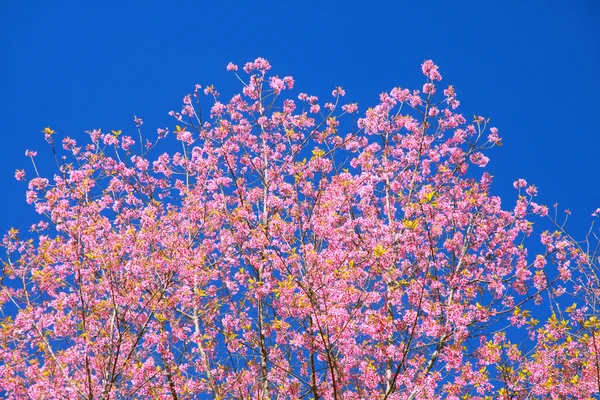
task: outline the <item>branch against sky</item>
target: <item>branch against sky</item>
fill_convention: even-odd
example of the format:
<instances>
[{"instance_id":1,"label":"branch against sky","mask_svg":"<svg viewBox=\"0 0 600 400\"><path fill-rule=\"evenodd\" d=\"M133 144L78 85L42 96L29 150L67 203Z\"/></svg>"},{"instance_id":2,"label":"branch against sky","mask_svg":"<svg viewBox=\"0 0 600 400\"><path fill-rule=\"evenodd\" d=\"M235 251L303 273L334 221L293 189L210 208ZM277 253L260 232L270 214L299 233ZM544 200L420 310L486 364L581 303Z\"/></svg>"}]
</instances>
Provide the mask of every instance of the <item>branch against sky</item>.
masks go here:
<instances>
[{"instance_id":1,"label":"branch against sky","mask_svg":"<svg viewBox=\"0 0 600 400\"><path fill-rule=\"evenodd\" d=\"M57 162L57 174L47 179L35 165L36 152L27 152L33 163L32 171L17 170L16 179L29 181L27 200L43 218L26 234L14 228L2 239L6 253L1 280L0 386L8 398L161 399L205 398L226 399L314 398L325 399L589 398L600 393L597 244L593 228L583 242L575 241L548 208L535 202L537 189L521 179L515 182L516 197L503 202L490 194L491 175L478 172L488 164L487 150L502 143L497 130L483 117L466 118L457 112L459 102L453 86L442 86L439 68L430 60L421 64L425 82L417 91L398 87L380 95L379 104L360 113L358 105L344 102L345 90L336 87L327 102L305 93L287 96L296 84L290 76L269 75L270 64L261 57L239 69L232 63L227 67L240 81L243 90L225 102L215 87L197 87L174 116L177 125L149 137L142 132L143 121L135 116L135 134L94 129L84 145L47 127L43 131ZM533 233L534 222L555 224L554 232ZM177 149L169 148L171 138L179 143ZM505 204L516 199L516 206L508 210Z\"/></svg>"}]
</instances>

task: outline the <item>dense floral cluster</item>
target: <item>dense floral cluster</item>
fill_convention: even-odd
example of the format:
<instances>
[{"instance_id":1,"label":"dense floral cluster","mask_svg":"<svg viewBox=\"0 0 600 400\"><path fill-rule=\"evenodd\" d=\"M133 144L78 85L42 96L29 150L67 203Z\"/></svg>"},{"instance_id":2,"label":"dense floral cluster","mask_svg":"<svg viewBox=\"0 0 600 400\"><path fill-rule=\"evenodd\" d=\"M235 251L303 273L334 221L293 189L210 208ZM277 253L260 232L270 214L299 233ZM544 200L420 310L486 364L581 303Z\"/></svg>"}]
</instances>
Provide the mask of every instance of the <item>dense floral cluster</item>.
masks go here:
<instances>
[{"instance_id":1,"label":"dense floral cluster","mask_svg":"<svg viewBox=\"0 0 600 400\"><path fill-rule=\"evenodd\" d=\"M226 67L243 82L243 91L224 103L215 87L197 88L184 99L175 130L159 129L153 141L141 135L142 119L135 117L136 135L92 130L85 145L66 137L58 147L58 135L48 127L43 133L57 155L59 172L49 180L36 174L28 183L27 200L44 219L32 227L28 239L13 228L2 240L6 253L0 290L0 390L8 399L199 399L470 399L591 398L599 394L600 322L597 317L597 259L592 247L573 241L558 224L555 232L534 232L530 217L552 221L545 206L535 203L536 189L523 180L515 181L516 205L510 209L490 192L491 176L471 167L485 167L489 160L484 151L501 142L497 129L488 126L489 120L476 115L471 123L456 111L460 104L453 86L441 88L439 67L427 60L421 67L426 81L421 90L395 88L379 96L379 103L359 116L358 104L344 103L344 89L336 88L327 102L305 93L286 97L296 84L291 77L268 76L271 65L261 58L240 68L231 63ZM162 141L177 139L180 150L157 154ZM203 118L201 100L209 102L208 119ZM18 170L15 178L26 181L25 171Z\"/></svg>"}]
</instances>

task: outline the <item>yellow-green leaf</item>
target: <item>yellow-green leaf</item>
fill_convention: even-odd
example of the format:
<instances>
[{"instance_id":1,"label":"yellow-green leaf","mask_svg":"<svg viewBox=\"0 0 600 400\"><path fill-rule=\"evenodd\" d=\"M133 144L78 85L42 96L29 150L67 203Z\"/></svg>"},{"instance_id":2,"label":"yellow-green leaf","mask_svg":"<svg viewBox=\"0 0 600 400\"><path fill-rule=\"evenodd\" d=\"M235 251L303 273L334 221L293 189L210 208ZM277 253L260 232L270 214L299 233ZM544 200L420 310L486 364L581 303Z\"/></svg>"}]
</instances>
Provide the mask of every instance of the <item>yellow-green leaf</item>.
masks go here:
<instances>
[{"instance_id":1,"label":"yellow-green leaf","mask_svg":"<svg viewBox=\"0 0 600 400\"><path fill-rule=\"evenodd\" d=\"M312 154L316 157L323 157L321 156L325 155L325 151L317 148L312 151Z\"/></svg>"},{"instance_id":2,"label":"yellow-green leaf","mask_svg":"<svg viewBox=\"0 0 600 400\"><path fill-rule=\"evenodd\" d=\"M384 247L380 244L373 249L374 256L379 257L383 255L387 252L387 249L383 248Z\"/></svg>"},{"instance_id":3,"label":"yellow-green leaf","mask_svg":"<svg viewBox=\"0 0 600 400\"><path fill-rule=\"evenodd\" d=\"M411 230L412 230L416 229L419 223L418 219L412 220L404 219L402 222L404 226Z\"/></svg>"}]
</instances>

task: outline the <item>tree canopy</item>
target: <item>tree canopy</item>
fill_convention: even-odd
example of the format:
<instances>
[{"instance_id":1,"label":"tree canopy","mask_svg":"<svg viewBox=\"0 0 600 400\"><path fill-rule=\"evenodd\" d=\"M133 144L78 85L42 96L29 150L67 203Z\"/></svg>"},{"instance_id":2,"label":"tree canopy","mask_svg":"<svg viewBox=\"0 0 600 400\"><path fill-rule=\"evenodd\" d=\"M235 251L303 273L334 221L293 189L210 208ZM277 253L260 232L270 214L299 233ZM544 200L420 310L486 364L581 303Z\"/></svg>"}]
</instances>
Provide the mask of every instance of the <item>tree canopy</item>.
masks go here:
<instances>
[{"instance_id":1,"label":"tree canopy","mask_svg":"<svg viewBox=\"0 0 600 400\"><path fill-rule=\"evenodd\" d=\"M135 116L135 132L91 130L84 144L47 128L42 131L56 159L57 172L49 179L39 173L31 150L32 171L17 170L15 178L29 182L26 199L43 218L27 234L12 228L1 242L6 251L0 290L0 390L10 399L188 399L472 399L591 398L600 394L597 239L592 228L582 242L569 235L561 217L536 201L537 189L522 179L515 181L515 197L503 200L491 194L492 177L486 172L487 150L502 143L498 131L486 117L467 118L458 112L459 102L453 86L442 86L439 69L431 60L423 62L424 85L416 91L398 87L380 95L378 104L361 112L358 104L344 102L345 91L338 86L324 102L312 95L295 92L293 77L270 75L271 65L261 57L239 69L232 63L226 68L241 81L241 92L225 101L214 86L196 88L184 98L173 129L158 129L156 135L143 134L143 121ZM179 148L171 151L166 141L177 141Z\"/></svg>"}]
</instances>

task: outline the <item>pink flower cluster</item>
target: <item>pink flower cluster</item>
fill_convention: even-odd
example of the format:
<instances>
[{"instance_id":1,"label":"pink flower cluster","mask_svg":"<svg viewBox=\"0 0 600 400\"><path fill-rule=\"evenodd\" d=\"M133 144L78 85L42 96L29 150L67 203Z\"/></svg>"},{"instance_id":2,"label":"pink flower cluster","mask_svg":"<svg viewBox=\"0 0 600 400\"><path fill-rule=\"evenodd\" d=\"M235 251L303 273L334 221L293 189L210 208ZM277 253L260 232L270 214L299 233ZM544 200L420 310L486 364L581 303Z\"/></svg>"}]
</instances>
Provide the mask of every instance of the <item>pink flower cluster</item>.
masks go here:
<instances>
[{"instance_id":1,"label":"pink flower cluster","mask_svg":"<svg viewBox=\"0 0 600 400\"><path fill-rule=\"evenodd\" d=\"M143 136L141 119L133 117L141 143L117 130L107 134L94 129L85 145L65 137L56 152L59 171L50 179L35 175L28 179L24 170L15 171L17 180L29 180L25 198L43 218L27 234L13 228L1 240L5 251L0 292L0 391L7 399L100 398L245 398L386 399L461 399L592 398L598 395L600 321L593 311L599 295L593 253L565 233L564 224L548 217L548 208L533 201L539 190L522 179L515 181L514 202L494 196L491 174L478 172L489 164L488 148L501 143L497 131L481 116L469 122L456 110L459 104L453 86L439 91L440 71L430 59L421 65L426 80L419 90L393 88L360 115L358 104L344 102L345 91L338 86L327 103L310 94L288 95L294 78L268 74L272 66L260 57L239 70L232 62L227 66L243 83L242 90L225 101L213 86L197 87L183 98L182 111L169 113L177 120L171 140L179 143L156 150L171 130L162 128L150 137ZM538 229L548 219L551 230ZM26 151L32 162L37 152Z\"/></svg>"}]
</instances>

